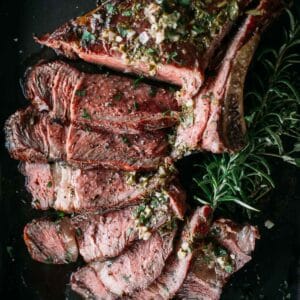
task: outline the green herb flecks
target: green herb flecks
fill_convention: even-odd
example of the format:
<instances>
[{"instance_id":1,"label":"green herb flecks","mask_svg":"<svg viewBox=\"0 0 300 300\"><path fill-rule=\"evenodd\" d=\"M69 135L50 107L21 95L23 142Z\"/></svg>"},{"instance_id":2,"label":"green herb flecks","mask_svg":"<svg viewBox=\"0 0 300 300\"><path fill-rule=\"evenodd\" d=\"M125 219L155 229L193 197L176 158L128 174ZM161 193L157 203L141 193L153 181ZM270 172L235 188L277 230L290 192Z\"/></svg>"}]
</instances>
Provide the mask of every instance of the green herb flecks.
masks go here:
<instances>
[{"instance_id":1,"label":"green herb flecks","mask_svg":"<svg viewBox=\"0 0 300 300\"><path fill-rule=\"evenodd\" d=\"M82 43L90 43L95 41L96 40L96 36L88 31L86 30L85 30L82 35L81 40Z\"/></svg>"},{"instance_id":2,"label":"green herb flecks","mask_svg":"<svg viewBox=\"0 0 300 300\"><path fill-rule=\"evenodd\" d=\"M122 137L121 135L122 142L128 146L131 146L131 143L127 136L123 135Z\"/></svg>"},{"instance_id":3,"label":"green herb flecks","mask_svg":"<svg viewBox=\"0 0 300 300\"><path fill-rule=\"evenodd\" d=\"M84 107L81 117L85 119L91 119L91 116L85 108Z\"/></svg>"},{"instance_id":4,"label":"green herb flecks","mask_svg":"<svg viewBox=\"0 0 300 300\"><path fill-rule=\"evenodd\" d=\"M197 191L195 197L199 202L212 205L215 209L226 204L237 204L245 208L249 216L251 211L257 211L259 200L275 187L271 175L271 164L270 157L277 158L296 166L300 167L300 96L298 92L300 84L299 72L295 66L300 64L300 54L299 50L300 40L300 25L295 20L292 14L288 12L290 19L290 25L284 35L284 41L279 48L262 48L254 61L254 68L249 75L254 85L246 95L246 103L252 103L252 107L248 107L246 117L248 128L248 144L243 150L236 154L211 155L207 157L201 165L199 175L194 178ZM235 205L225 206L232 211Z\"/></svg>"},{"instance_id":5,"label":"green herb flecks","mask_svg":"<svg viewBox=\"0 0 300 300\"><path fill-rule=\"evenodd\" d=\"M87 96L86 95L86 90L76 90L75 95L81 97Z\"/></svg>"},{"instance_id":6,"label":"green herb flecks","mask_svg":"<svg viewBox=\"0 0 300 300\"><path fill-rule=\"evenodd\" d=\"M113 96L113 100L116 101L120 101L122 99L123 95L123 93L121 92L119 92L114 95Z\"/></svg>"},{"instance_id":7,"label":"green herb flecks","mask_svg":"<svg viewBox=\"0 0 300 300\"><path fill-rule=\"evenodd\" d=\"M50 188L51 188L53 184L52 185L52 181L50 181L47 183L47 187Z\"/></svg>"},{"instance_id":8,"label":"green herb flecks","mask_svg":"<svg viewBox=\"0 0 300 300\"><path fill-rule=\"evenodd\" d=\"M116 12L116 8L114 3L109 3L105 6L106 8L106 10L109 15L114 14Z\"/></svg>"}]
</instances>

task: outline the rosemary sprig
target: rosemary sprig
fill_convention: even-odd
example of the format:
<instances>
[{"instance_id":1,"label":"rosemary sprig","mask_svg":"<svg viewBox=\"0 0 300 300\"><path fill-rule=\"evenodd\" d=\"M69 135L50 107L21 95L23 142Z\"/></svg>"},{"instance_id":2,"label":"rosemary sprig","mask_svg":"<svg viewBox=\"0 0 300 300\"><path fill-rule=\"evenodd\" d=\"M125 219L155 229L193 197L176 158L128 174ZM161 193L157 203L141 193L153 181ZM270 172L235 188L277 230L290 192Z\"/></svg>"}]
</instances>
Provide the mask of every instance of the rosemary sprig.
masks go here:
<instances>
[{"instance_id":1,"label":"rosemary sprig","mask_svg":"<svg viewBox=\"0 0 300 300\"><path fill-rule=\"evenodd\" d=\"M233 203L244 207L248 212L252 210L257 211L254 207L258 201L274 188L274 183L271 177L271 165L269 157L279 158L286 162L300 167L300 145L300 96L297 90L300 85L300 75L295 66L300 63L300 25L291 12L287 11L289 18L289 27L284 31L283 42L279 48L262 48L256 57L251 74L256 86L246 95L246 103L252 104L246 117L248 128L248 144L242 151L233 155L228 154L208 156L200 167L200 173L194 178L197 188L195 199L202 203L209 204L216 208L225 203Z\"/></svg>"}]
</instances>

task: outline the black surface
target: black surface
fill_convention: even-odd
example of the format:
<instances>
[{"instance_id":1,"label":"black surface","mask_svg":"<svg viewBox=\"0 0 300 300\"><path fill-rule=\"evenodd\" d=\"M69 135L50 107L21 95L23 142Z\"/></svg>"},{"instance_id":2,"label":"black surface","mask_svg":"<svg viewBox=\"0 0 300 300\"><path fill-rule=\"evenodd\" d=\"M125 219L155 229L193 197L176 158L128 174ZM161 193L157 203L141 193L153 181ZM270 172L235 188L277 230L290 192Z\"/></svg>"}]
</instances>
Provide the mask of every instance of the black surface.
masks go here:
<instances>
[{"instance_id":1,"label":"black surface","mask_svg":"<svg viewBox=\"0 0 300 300\"><path fill-rule=\"evenodd\" d=\"M223 299L229 300L242 299L300 299L299 286L299 279L300 267L299 263L300 245L300 172L292 167L277 163L274 168L274 175L277 187L270 197L271 202L267 202L267 213L262 214L252 221L259 225L262 237L257 246L253 260L246 268L236 274L224 290ZM67 285L71 271L76 269L78 265L60 266L53 266L36 263L29 258L22 239L22 230L25 224L40 213L33 211L29 205L30 197L24 189L24 180L17 170L17 162L10 159L4 147L3 133L1 133L1 145L0 149L1 161L0 175L1 179L0 193L1 197L0 208L1 215L0 238L0 299L39 299L46 300L75 299L75 295L70 295L69 289ZM1 44L0 95L1 129L5 119L17 109L27 104L22 94L19 84L19 79L23 72L28 60L28 56L39 51L40 47L34 43L32 37L33 33L39 34L53 30L65 21L86 11L95 6L95 0L59 0L26 0L22 1L1 1L0 17L1 27ZM190 180L191 161L201 160L201 155L193 158L179 163L183 181L188 188ZM271 230L266 229L263 224L266 219L271 219L275 223L275 227ZM269 33L268 37L272 40L276 39L276 30L281 30L279 27ZM237 220L241 216L235 216Z\"/></svg>"}]
</instances>

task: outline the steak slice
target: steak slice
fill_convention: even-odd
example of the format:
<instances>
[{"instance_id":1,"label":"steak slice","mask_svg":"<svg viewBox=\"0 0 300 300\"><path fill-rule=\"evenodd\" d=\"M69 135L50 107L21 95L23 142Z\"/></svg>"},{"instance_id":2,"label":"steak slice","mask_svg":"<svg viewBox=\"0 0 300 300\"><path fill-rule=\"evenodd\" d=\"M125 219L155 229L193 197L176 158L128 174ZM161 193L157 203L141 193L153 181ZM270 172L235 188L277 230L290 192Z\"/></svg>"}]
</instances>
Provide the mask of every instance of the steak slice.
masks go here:
<instances>
[{"instance_id":1,"label":"steak slice","mask_svg":"<svg viewBox=\"0 0 300 300\"><path fill-rule=\"evenodd\" d=\"M160 274L165 264L166 260L172 251L173 241L176 232L177 229L154 233L150 239L146 241L141 241L136 243L115 260L103 262L95 262L90 264L93 269L96 270L96 274L97 280L83 282L81 274L83 270L73 273L71 277L71 288L75 291L79 291L82 295L86 296L91 289L90 285L93 286L100 282L98 290L99 294L89 295L95 299L107 299L104 297L108 294L112 299L116 299L127 294L131 294L135 291L145 288L155 280ZM79 290L78 286L78 282L82 283ZM91 272L90 266L88 266L88 271ZM104 289L99 287L104 286Z\"/></svg>"},{"instance_id":2,"label":"steak slice","mask_svg":"<svg viewBox=\"0 0 300 300\"><path fill-rule=\"evenodd\" d=\"M185 194L177 182L176 174L172 171L170 166L161 166L157 173L141 174L118 171L101 168L86 170L73 168L63 163L46 164L34 163L28 163L26 162L21 164L20 168L21 172L26 178L26 186L28 191L32 194L33 198L32 204L34 208L39 209L46 210L51 208L68 213L90 211L102 211L126 207L126 206L139 204L145 198L160 188L168 189L168 194L174 198L185 197Z\"/></svg>"},{"instance_id":3,"label":"steak slice","mask_svg":"<svg viewBox=\"0 0 300 300\"><path fill-rule=\"evenodd\" d=\"M75 237L75 231L68 218L64 218L61 222L52 222L46 219L42 219L37 221L32 221L32 223L26 225L24 229L24 240L29 251L33 259L44 263L63 264L76 261L78 257L78 249Z\"/></svg>"},{"instance_id":4,"label":"steak slice","mask_svg":"<svg viewBox=\"0 0 300 300\"><path fill-rule=\"evenodd\" d=\"M134 294L131 299L141 299L145 300L150 299L172 299L178 291L183 283L186 277L195 253L193 249L194 244L197 239L205 237L209 230L212 211L210 207L206 206L197 209L186 224L181 236L181 238L174 254L169 257L164 268L162 273L155 282L142 291Z\"/></svg>"},{"instance_id":5,"label":"steak slice","mask_svg":"<svg viewBox=\"0 0 300 300\"><path fill-rule=\"evenodd\" d=\"M125 135L117 134L99 129L98 131L92 131L88 128L84 129L73 124L68 126L61 123L59 120L51 118L46 112L38 113L30 107L25 110L18 111L8 119L5 126L6 136L6 143L8 150L13 158L23 161L36 162L58 161L63 160L74 166L85 168L89 168L101 166L114 168L114 169L131 171L140 170L151 170L156 169L168 154L169 145L166 139L166 133L162 131L146 132L134 135Z\"/></svg>"},{"instance_id":6,"label":"steak slice","mask_svg":"<svg viewBox=\"0 0 300 300\"><path fill-rule=\"evenodd\" d=\"M227 33L239 16L243 14L244 9L251 0L241 0L226 2L220 0L207 2L191 1L188 5L171 1L165 1L160 4L147 0L136 2L132 0L123 1L107 1L96 9L63 25L51 34L47 34L37 40L40 44L48 46L70 58L80 58L88 62L105 65L114 69L146 75L164 81L183 86L192 96L198 91L204 80L204 72L211 58Z\"/></svg>"},{"instance_id":7,"label":"steak slice","mask_svg":"<svg viewBox=\"0 0 300 300\"><path fill-rule=\"evenodd\" d=\"M256 10L260 13L249 15L239 29L226 52L215 78L209 78L205 85L197 96L194 101L187 102L183 108L183 120L180 125L177 132L177 136L173 152L173 156L178 157L191 151L200 150L206 150L215 153L220 153L226 151L236 151L240 149L244 146L245 142L244 138L246 129L243 113L243 94L245 78L254 53L262 32L275 16L281 11L282 5L281 0L261 0L259 5Z\"/></svg>"},{"instance_id":8,"label":"steak slice","mask_svg":"<svg viewBox=\"0 0 300 300\"><path fill-rule=\"evenodd\" d=\"M210 232L210 236L207 240L202 242L197 248L195 257L196 258L191 267L189 273L177 295L177 299L216 300L220 299L222 288L228 280L230 276L241 268L251 259L250 254L254 249L255 241L259 236L256 228L248 225L244 226L239 226L228 220L222 219L214 222ZM240 245L237 244L240 240Z\"/></svg>"},{"instance_id":9,"label":"steak slice","mask_svg":"<svg viewBox=\"0 0 300 300\"><path fill-rule=\"evenodd\" d=\"M87 125L96 129L100 128L118 133L138 134L142 131L151 131L171 127L177 123L178 119L178 105L173 92L160 88L142 83L135 83L133 79L125 77L103 74L88 74L80 72L76 69L61 61L54 61L54 62L38 64L27 71L25 87L25 94L40 111L46 110L51 112L51 116L64 120L68 120L73 123Z\"/></svg>"},{"instance_id":10,"label":"steak slice","mask_svg":"<svg viewBox=\"0 0 300 300\"><path fill-rule=\"evenodd\" d=\"M49 248L47 242L38 253L32 245L39 245L45 237L44 232L46 231L49 236L49 240L55 240L59 245L65 242L59 240L66 236L75 241L76 247L86 262L97 260L102 260L118 256L128 247L134 242L140 240L148 240L155 231L161 228L167 228L171 226L177 218L182 219L184 215L185 199L184 193L179 194L175 197L173 189L175 188L170 186L170 198L166 194L157 192L152 195L150 200L141 205L104 213L88 213L79 215L71 218L66 217L60 221L52 222L46 219L35 220L27 225L24 230L24 238L33 259L41 262L45 262L45 257L55 263L66 263L65 257L69 257L67 246L63 249L56 247ZM64 233L64 227L59 225L66 223L70 225ZM57 257L62 257L61 261ZM72 258L76 260L77 256ZM47 230L51 227L51 231Z\"/></svg>"}]
</instances>

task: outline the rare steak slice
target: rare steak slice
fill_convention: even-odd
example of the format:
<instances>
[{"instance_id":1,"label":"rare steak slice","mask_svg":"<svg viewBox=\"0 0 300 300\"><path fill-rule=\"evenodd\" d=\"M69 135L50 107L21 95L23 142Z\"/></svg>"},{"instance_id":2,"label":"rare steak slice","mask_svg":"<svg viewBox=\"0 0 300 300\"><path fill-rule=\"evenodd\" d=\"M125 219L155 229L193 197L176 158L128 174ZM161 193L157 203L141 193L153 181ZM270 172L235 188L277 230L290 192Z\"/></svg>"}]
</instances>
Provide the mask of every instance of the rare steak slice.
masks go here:
<instances>
[{"instance_id":1,"label":"rare steak slice","mask_svg":"<svg viewBox=\"0 0 300 300\"><path fill-rule=\"evenodd\" d=\"M245 133L246 129L243 111L243 93L245 80L249 66L262 32L275 16L281 11L282 5L281 0L261 0L259 5L255 11L260 12L255 14L249 14L248 16L239 28L237 33L227 49L220 65L216 71L216 76L208 79L198 95L192 100L186 102L183 107L182 121L177 131L177 135L175 145L173 151L173 156L179 157L195 150L203 150L210 151L214 153L221 153L227 151L236 151L242 148L245 143Z\"/></svg>"},{"instance_id":2,"label":"rare steak slice","mask_svg":"<svg viewBox=\"0 0 300 300\"><path fill-rule=\"evenodd\" d=\"M169 194L174 193L174 199L179 195L185 195L177 181L175 172L171 166L161 166L158 172L146 174L142 173L118 171L109 169L99 168L85 170L72 167L64 163L33 163L23 162L20 167L21 172L26 178L26 185L27 189L32 195L33 199L32 204L34 208L39 209L46 210L51 208L68 213L90 211L104 211L110 209L115 209L138 204L145 198L160 188L168 188ZM169 184L173 181L173 184Z\"/></svg>"},{"instance_id":3,"label":"rare steak slice","mask_svg":"<svg viewBox=\"0 0 300 300\"><path fill-rule=\"evenodd\" d=\"M180 2L171 1L155 2L148 0L139 1L127 0L125 1L107 1L94 10L67 23L50 34L43 36L37 40L40 44L49 46L70 58L80 58L88 62L105 65L109 67L127 72L142 74L164 81L183 86L192 96L198 91L204 80L204 72L216 50L234 23L243 13L250 0L221 1L221 0L205 2L198 1Z\"/></svg>"},{"instance_id":4,"label":"rare steak slice","mask_svg":"<svg viewBox=\"0 0 300 300\"><path fill-rule=\"evenodd\" d=\"M114 299L133 293L135 291L145 288L155 280L160 275L165 264L166 260L172 251L173 247L173 240L177 229L169 230L166 230L154 233L147 241L140 241L136 243L126 251L122 255L111 261L101 262L95 262L90 265L96 272L97 281L101 282L97 290L101 292L90 296L96 299L106 299L105 297L107 293ZM94 286L95 282L84 281L85 289L83 287L82 270L79 271L72 274L71 279L71 285L72 289L79 292L85 296L88 294L91 289L90 285ZM78 288L78 282L80 282L80 288ZM104 289L100 289L100 286L104 286Z\"/></svg>"},{"instance_id":5,"label":"rare steak slice","mask_svg":"<svg viewBox=\"0 0 300 300\"><path fill-rule=\"evenodd\" d=\"M132 299L141 299L145 300L156 299L172 299L181 287L188 273L192 261L195 254L194 246L196 241L200 238L204 238L207 234L209 230L212 211L211 207L205 206L201 208L197 208L185 225L179 242L176 248L176 252L169 257L163 270L161 275L150 285L144 290L132 295Z\"/></svg>"},{"instance_id":6,"label":"rare steak slice","mask_svg":"<svg viewBox=\"0 0 300 300\"><path fill-rule=\"evenodd\" d=\"M34 260L45 262L45 256L54 263L66 263L65 257L70 257L68 248L53 247L49 249L47 243L38 251L32 245L39 245L45 237L44 232L48 232L49 240L55 240L59 245L64 243L61 237L67 237L75 241L76 248L86 262L105 259L115 257L119 255L134 242L140 240L148 240L156 230L171 227L176 223L176 219L183 219L185 211L185 196L183 192L175 196L174 187L170 187L169 196L164 192L155 192L148 201L138 206L129 207L121 210L112 211L104 213L87 213L78 215L70 219L66 217L59 221L53 222L47 219L39 219L27 224L24 230L24 238L28 247L29 252ZM59 225L65 223L69 224L68 229ZM74 262L78 257L73 256ZM51 227L51 231L47 230Z\"/></svg>"},{"instance_id":7,"label":"rare steak slice","mask_svg":"<svg viewBox=\"0 0 300 300\"><path fill-rule=\"evenodd\" d=\"M177 295L178 299L213 300L220 299L223 287L233 273L236 272L246 264L251 259L250 254L254 249L255 241L259 236L256 228L248 225L240 226L229 220L220 219L215 222L212 227L208 238L197 247L195 258L188 275Z\"/></svg>"},{"instance_id":8,"label":"rare steak slice","mask_svg":"<svg viewBox=\"0 0 300 300\"><path fill-rule=\"evenodd\" d=\"M29 69L26 75L25 90L26 95L37 109L41 111L45 110L50 111L53 117L63 120L68 120L73 123L84 125L88 125L89 127L106 129L118 133L122 133L137 134L142 131L151 131L171 127L177 123L178 119L178 105L173 92L166 89L160 88L135 81L125 76L121 76L102 74L89 74L81 72L60 60L48 63L42 63L34 66Z\"/></svg>"},{"instance_id":9,"label":"rare steak slice","mask_svg":"<svg viewBox=\"0 0 300 300\"><path fill-rule=\"evenodd\" d=\"M59 222L51 222L50 220L44 219L38 220L26 225L24 229L24 240L31 255L37 261L50 264L61 264L70 263L76 261L78 257L78 249L75 237L75 231L68 218L66 218Z\"/></svg>"},{"instance_id":10,"label":"rare steak slice","mask_svg":"<svg viewBox=\"0 0 300 300\"><path fill-rule=\"evenodd\" d=\"M132 171L139 170L152 170L157 168L161 164L168 154L169 150L169 145L165 131L160 131L146 132L138 134L116 134L100 129L96 131L89 128L83 128L74 124L66 125L59 120L52 118L45 112L37 112L29 106L26 110L18 111L8 119L5 126L6 136L6 143L8 150L13 158L23 161L36 162L59 161L63 160L74 166L85 168L89 168L102 166L122 170Z\"/></svg>"}]
</instances>

